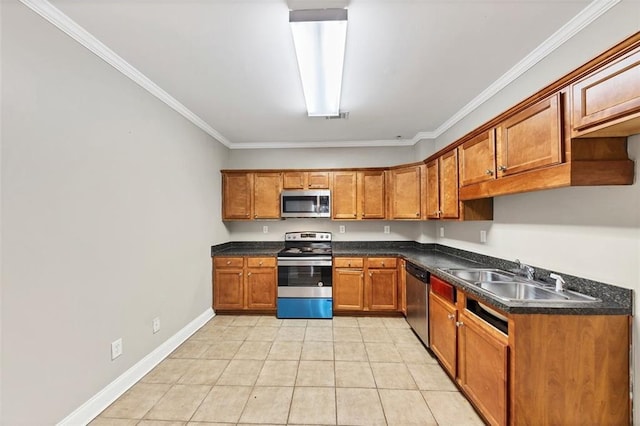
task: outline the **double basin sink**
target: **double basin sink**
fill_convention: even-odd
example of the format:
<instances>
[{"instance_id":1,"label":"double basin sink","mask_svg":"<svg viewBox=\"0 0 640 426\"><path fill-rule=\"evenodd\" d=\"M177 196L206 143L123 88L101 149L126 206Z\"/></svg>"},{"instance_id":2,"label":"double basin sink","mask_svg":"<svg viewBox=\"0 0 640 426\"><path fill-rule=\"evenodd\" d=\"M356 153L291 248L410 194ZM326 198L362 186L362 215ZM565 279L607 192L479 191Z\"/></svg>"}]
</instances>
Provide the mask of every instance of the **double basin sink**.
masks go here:
<instances>
[{"instance_id":1,"label":"double basin sink","mask_svg":"<svg viewBox=\"0 0 640 426\"><path fill-rule=\"evenodd\" d=\"M502 300L513 302L522 302L549 303L553 305L597 302L602 300L570 290L556 291L554 286L525 278L509 272L497 269L473 268L466 269L440 269L445 273L462 280L474 286L481 291Z\"/></svg>"}]
</instances>

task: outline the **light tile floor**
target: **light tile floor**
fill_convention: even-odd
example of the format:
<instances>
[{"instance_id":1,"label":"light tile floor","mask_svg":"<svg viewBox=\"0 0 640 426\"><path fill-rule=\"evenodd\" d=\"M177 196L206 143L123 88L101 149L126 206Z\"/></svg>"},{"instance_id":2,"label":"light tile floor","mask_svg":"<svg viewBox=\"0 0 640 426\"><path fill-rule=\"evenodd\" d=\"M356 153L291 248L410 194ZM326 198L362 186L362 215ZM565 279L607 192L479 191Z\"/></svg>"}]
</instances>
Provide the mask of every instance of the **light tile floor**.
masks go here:
<instances>
[{"instance_id":1,"label":"light tile floor","mask_svg":"<svg viewBox=\"0 0 640 426\"><path fill-rule=\"evenodd\" d=\"M482 421L434 359L419 341L403 318L353 317L336 317L331 320L281 320L271 316L228 316L218 315L206 324L92 422L92 426L114 425L166 426L181 425L321 425L483 425Z\"/></svg>"}]
</instances>

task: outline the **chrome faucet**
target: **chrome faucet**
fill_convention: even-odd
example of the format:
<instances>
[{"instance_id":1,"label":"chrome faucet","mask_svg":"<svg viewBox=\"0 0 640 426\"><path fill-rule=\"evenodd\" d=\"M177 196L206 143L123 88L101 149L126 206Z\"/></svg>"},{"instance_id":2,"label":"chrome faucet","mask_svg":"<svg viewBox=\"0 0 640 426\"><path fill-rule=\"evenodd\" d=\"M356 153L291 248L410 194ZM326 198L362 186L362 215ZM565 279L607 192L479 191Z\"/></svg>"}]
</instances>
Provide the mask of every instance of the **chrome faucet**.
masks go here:
<instances>
[{"instance_id":1,"label":"chrome faucet","mask_svg":"<svg viewBox=\"0 0 640 426\"><path fill-rule=\"evenodd\" d=\"M529 265L523 263L518 259L514 261L518 264L518 268L520 272L524 277L525 275L527 279L532 280L534 279L535 269Z\"/></svg>"}]
</instances>

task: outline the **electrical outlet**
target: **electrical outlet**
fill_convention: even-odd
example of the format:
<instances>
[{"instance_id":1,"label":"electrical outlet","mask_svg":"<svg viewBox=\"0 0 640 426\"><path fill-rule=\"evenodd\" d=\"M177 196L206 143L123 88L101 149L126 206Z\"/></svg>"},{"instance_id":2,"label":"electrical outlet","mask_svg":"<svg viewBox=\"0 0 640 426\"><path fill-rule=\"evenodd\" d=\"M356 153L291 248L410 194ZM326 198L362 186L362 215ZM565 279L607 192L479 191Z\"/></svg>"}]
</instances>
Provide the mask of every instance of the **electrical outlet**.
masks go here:
<instances>
[{"instance_id":1,"label":"electrical outlet","mask_svg":"<svg viewBox=\"0 0 640 426\"><path fill-rule=\"evenodd\" d=\"M268 233L268 226L264 225L262 229L263 229L263 233L266 233L264 234Z\"/></svg>"},{"instance_id":2,"label":"electrical outlet","mask_svg":"<svg viewBox=\"0 0 640 426\"><path fill-rule=\"evenodd\" d=\"M482 243L486 243L487 241L487 235L485 230L481 230L480 233L480 242Z\"/></svg>"},{"instance_id":3,"label":"electrical outlet","mask_svg":"<svg viewBox=\"0 0 640 426\"><path fill-rule=\"evenodd\" d=\"M339 228L339 233L344 233L346 232L345 227L344 225L340 225Z\"/></svg>"},{"instance_id":4,"label":"electrical outlet","mask_svg":"<svg viewBox=\"0 0 640 426\"><path fill-rule=\"evenodd\" d=\"M439 230L440 228L440 233L439 231L440 237L444 237L444 227L440 227Z\"/></svg>"},{"instance_id":5,"label":"electrical outlet","mask_svg":"<svg viewBox=\"0 0 640 426\"><path fill-rule=\"evenodd\" d=\"M155 334L159 332L160 328L160 319L161 318L157 317L153 319L152 323L153 333Z\"/></svg>"},{"instance_id":6,"label":"electrical outlet","mask_svg":"<svg viewBox=\"0 0 640 426\"><path fill-rule=\"evenodd\" d=\"M111 359L114 360L123 354L123 347L122 338L119 338L111 343Z\"/></svg>"},{"instance_id":7,"label":"electrical outlet","mask_svg":"<svg viewBox=\"0 0 640 426\"><path fill-rule=\"evenodd\" d=\"M390 232L390 226L386 225L388 226L384 226L383 231L385 234L389 234Z\"/></svg>"}]
</instances>

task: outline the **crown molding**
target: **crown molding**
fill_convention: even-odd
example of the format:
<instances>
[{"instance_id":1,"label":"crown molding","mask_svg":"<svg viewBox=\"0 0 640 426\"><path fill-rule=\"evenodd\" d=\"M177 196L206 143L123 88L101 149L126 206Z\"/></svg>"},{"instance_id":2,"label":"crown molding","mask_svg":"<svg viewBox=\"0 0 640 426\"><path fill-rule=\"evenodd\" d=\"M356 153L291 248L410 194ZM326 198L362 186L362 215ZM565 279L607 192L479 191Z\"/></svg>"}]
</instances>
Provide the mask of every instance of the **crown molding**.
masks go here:
<instances>
[{"instance_id":1,"label":"crown molding","mask_svg":"<svg viewBox=\"0 0 640 426\"><path fill-rule=\"evenodd\" d=\"M232 143L229 149L285 149L308 148L337 148L360 147L412 146L416 143L411 139L393 139L391 140L373 140L351 141L328 141L306 142L258 142Z\"/></svg>"},{"instance_id":2,"label":"crown molding","mask_svg":"<svg viewBox=\"0 0 640 426\"><path fill-rule=\"evenodd\" d=\"M549 55L579 32L622 0L595 0L585 8L557 31L544 41L530 53L483 91L476 97L441 125L434 132L429 132L433 138L437 138L484 103Z\"/></svg>"},{"instance_id":3,"label":"crown molding","mask_svg":"<svg viewBox=\"0 0 640 426\"><path fill-rule=\"evenodd\" d=\"M120 72L184 117L216 140L228 147L232 145L230 141L194 113L117 54L65 14L46 0L19 0L26 6L38 14Z\"/></svg>"},{"instance_id":4,"label":"crown molding","mask_svg":"<svg viewBox=\"0 0 640 426\"><path fill-rule=\"evenodd\" d=\"M426 132L420 132L410 139L392 140L309 142L258 142L236 143L230 141L190 110L70 18L46 0L19 0L25 5L68 35L143 88L173 109L206 133L230 149L309 148L407 146L414 145L422 139L436 139L543 59L599 17L622 0L595 0L525 57L435 130Z\"/></svg>"}]
</instances>

